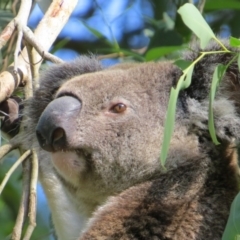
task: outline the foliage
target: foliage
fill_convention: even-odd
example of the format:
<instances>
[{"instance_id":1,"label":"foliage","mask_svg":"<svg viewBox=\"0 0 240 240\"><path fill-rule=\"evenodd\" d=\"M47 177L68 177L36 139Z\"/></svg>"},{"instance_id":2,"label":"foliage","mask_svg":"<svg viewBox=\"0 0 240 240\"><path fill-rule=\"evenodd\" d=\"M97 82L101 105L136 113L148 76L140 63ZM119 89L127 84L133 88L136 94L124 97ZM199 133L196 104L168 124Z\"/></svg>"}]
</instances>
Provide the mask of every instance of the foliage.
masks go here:
<instances>
[{"instance_id":1,"label":"foliage","mask_svg":"<svg viewBox=\"0 0 240 240\"><path fill-rule=\"evenodd\" d=\"M164 167L164 165L166 160L172 133L173 133L175 115L177 100L180 90L185 89L191 84L191 78L194 66L198 62L207 54L216 54L225 52L227 53L231 52L224 46L221 43L215 36L211 29L201 15L197 9L191 4L184 4L178 11L183 19L184 23L197 35L200 40L200 44L202 49L206 47L210 40L213 39L222 47L222 51L206 52L203 51L200 55L195 61L191 63L187 62L176 62L176 65L182 69L183 73L178 82L176 88L172 88L171 90L167 114L164 130L164 136L161 154L161 162ZM210 134L214 143L219 145L215 132L214 122L213 115L213 103L216 91L227 69L232 62L238 60L238 66L240 70L239 62L240 54L232 52L233 56L231 61L226 65L221 64L217 65L214 72L210 91L209 102L209 116L208 125ZM240 195L238 194L232 204L231 210L228 223L223 236L223 240L236 239L240 236L240 232L239 228L240 224ZM231 37L230 46L235 47L240 47L240 40L235 38Z\"/></svg>"}]
</instances>

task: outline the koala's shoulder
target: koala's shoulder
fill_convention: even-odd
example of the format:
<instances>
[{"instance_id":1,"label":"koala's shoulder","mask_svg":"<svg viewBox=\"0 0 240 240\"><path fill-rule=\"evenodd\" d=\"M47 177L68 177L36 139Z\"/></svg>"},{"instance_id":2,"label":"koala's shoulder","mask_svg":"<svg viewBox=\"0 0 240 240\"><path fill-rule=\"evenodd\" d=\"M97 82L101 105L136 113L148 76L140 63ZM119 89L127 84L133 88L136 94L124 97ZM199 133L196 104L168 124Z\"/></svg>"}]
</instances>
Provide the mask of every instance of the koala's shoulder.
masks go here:
<instances>
[{"instance_id":1,"label":"koala's shoulder","mask_svg":"<svg viewBox=\"0 0 240 240\"><path fill-rule=\"evenodd\" d=\"M197 229L204 225L203 220L203 215L201 207L197 202L196 195L202 183L201 181L206 177L207 165L204 161L200 165L195 163L187 164L181 166L177 169L172 170L164 174L157 179L143 183L139 185L131 187L116 197L111 197L104 206L102 206L95 212L93 217L90 221L86 230L81 239L96 239L100 236L104 239L189 239L189 234L191 234L191 239L195 239L200 236L194 229ZM211 211L212 208L216 208L213 201L210 201L206 211ZM205 189L202 189L202 196L206 195ZM202 236L205 236L206 232L202 231Z\"/></svg>"}]
</instances>

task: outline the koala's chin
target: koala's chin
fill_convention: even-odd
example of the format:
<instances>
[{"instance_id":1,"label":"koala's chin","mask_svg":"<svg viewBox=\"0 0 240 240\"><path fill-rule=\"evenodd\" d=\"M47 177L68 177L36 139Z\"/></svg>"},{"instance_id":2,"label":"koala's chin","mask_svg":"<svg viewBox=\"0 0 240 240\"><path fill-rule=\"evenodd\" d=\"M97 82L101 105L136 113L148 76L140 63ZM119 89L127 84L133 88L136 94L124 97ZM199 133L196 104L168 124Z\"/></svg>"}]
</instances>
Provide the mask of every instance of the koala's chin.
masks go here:
<instances>
[{"instance_id":1,"label":"koala's chin","mask_svg":"<svg viewBox=\"0 0 240 240\"><path fill-rule=\"evenodd\" d=\"M86 159L88 156L82 152L78 151L67 151L63 152L60 151L51 153L51 157L53 164L57 171L65 180L69 182L74 186L78 186L79 182L80 179L82 174L87 171L87 161Z\"/></svg>"}]
</instances>

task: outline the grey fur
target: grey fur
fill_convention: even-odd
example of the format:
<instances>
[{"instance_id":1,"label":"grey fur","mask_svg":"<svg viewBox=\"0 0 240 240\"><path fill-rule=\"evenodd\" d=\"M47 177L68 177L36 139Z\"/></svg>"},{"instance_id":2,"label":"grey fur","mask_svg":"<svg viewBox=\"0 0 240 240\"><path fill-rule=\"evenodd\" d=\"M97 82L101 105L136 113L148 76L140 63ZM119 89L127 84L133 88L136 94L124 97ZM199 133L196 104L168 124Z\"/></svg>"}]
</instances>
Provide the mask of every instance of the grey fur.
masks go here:
<instances>
[{"instance_id":1,"label":"grey fur","mask_svg":"<svg viewBox=\"0 0 240 240\"><path fill-rule=\"evenodd\" d=\"M208 96L211 79L216 63L227 63L231 56L225 54L206 57L195 67L192 86L180 94L177 109L176 124L168 156L166 174L160 166L159 157L163 134L163 126L171 87L175 85L182 72L170 62L134 64L126 64L103 70L97 60L84 57L74 62L52 67L42 75L40 85L28 107L29 118L26 122L27 133L25 137L27 146L31 144L38 149L40 161L40 180L45 190L53 216L53 220L59 239L152 239L220 239L227 220L231 202L238 191L238 168L236 147L240 137L239 76L236 62L229 68L223 83L217 94L214 109L217 136L222 145L216 146L211 141L207 127L208 111ZM76 128L69 136L67 148L61 153L54 153L51 161L51 154L39 149L34 131L41 114L48 104L57 97L65 94L75 96L81 100L82 108L78 118L68 120L69 124L76 123ZM111 112L112 105L120 102L127 106L127 110L118 114ZM200 51L195 45L194 52L185 53L184 59L194 60ZM217 44L211 44L210 49L217 49Z\"/></svg>"}]
</instances>

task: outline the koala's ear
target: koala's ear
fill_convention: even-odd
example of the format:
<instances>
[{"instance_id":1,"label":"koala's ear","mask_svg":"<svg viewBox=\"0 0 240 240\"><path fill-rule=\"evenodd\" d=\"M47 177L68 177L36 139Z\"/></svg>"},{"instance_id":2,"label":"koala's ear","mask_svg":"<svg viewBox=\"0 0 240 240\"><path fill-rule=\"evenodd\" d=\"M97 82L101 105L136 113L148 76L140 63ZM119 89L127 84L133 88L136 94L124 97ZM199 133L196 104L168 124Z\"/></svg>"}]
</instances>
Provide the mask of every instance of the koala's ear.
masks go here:
<instances>
[{"instance_id":1,"label":"koala's ear","mask_svg":"<svg viewBox=\"0 0 240 240\"><path fill-rule=\"evenodd\" d=\"M81 57L71 62L68 62L52 66L43 73L40 78L39 83L40 81L40 86L34 94L33 100L30 100L30 106L29 111L31 111L29 115L31 115L36 122L41 114L48 104L50 102L53 100L57 91L62 85L65 82L75 77L83 74L88 73L99 71L103 69L101 63L93 56L88 57L86 56L81 56Z\"/></svg>"},{"instance_id":2,"label":"koala's ear","mask_svg":"<svg viewBox=\"0 0 240 240\"><path fill-rule=\"evenodd\" d=\"M186 99L189 116L191 125L197 126L197 129L204 129L208 130L207 121L208 123L209 101L209 95L214 71L217 65L220 64L227 66L234 56L232 53L221 53L217 54L211 54L207 55L195 65L192 77L192 83L190 87L181 92L180 97ZM236 139L240 139L240 76L236 59L228 67L217 91L213 105L214 119L217 137L223 140L231 141L232 138ZM188 52L184 55L184 59L194 61L199 55L200 49L194 45L193 51ZM220 51L221 47L215 42L211 42L209 46L203 51ZM232 49L225 41L224 43L229 50L236 51L236 49Z\"/></svg>"},{"instance_id":3,"label":"koala's ear","mask_svg":"<svg viewBox=\"0 0 240 240\"><path fill-rule=\"evenodd\" d=\"M213 76L214 70L218 64L227 65L233 59L234 55L231 53L219 53L215 54L208 54L195 65L194 70L192 76L192 82L189 88L183 91L188 96L194 99L201 101L208 98ZM209 45L203 50L201 50L199 44L196 43L191 46L191 50L187 51L183 54L183 59L192 62L196 60L199 56L201 52L221 51L222 49L220 45L214 41L211 41ZM231 85L238 86L240 78L238 68L237 61L234 61L228 68L226 72L225 76L222 82L224 83L226 81ZM230 50L234 52L239 51L235 48L231 48L227 40L223 40L222 43ZM227 85L222 85L228 89Z\"/></svg>"},{"instance_id":4,"label":"koala's ear","mask_svg":"<svg viewBox=\"0 0 240 240\"><path fill-rule=\"evenodd\" d=\"M236 108L237 113L240 114L240 72L239 72L237 64L236 63L229 66L229 67L226 72L225 76L220 86L219 90L220 94L221 94L233 102Z\"/></svg>"}]
</instances>

